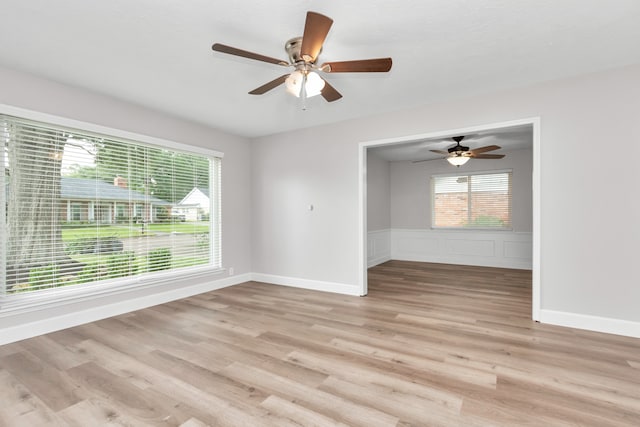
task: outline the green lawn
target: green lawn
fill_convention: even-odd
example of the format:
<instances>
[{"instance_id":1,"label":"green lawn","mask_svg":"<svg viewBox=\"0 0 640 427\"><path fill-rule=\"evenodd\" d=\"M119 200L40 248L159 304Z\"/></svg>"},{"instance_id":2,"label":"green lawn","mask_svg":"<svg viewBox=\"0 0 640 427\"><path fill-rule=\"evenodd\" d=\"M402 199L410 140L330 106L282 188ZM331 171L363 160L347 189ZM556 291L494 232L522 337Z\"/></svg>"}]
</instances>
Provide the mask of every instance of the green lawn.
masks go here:
<instances>
[{"instance_id":1,"label":"green lawn","mask_svg":"<svg viewBox=\"0 0 640 427\"><path fill-rule=\"evenodd\" d=\"M180 222L178 223L154 224L149 224L148 227L151 232L177 232L181 233L194 234L205 233L209 231L209 223L198 223Z\"/></svg>"},{"instance_id":2,"label":"green lawn","mask_svg":"<svg viewBox=\"0 0 640 427\"><path fill-rule=\"evenodd\" d=\"M171 262L171 268L178 268L196 265L206 264L209 260L208 254L201 257L181 257L173 258ZM94 255L92 254L73 254L70 258L87 265L97 264L102 265L104 264L111 254ZM140 272L147 271L148 268L146 256L138 256L136 259L137 271Z\"/></svg>"},{"instance_id":3,"label":"green lawn","mask_svg":"<svg viewBox=\"0 0 640 427\"><path fill-rule=\"evenodd\" d=\"M85 227L73 227L67 228L63 226L62 231L62 237L64 242L75 239L97 237L115 237L120 238L129 237L142 236L140 227L116 226L94 226L88 225Z\"/></svg>"},{"instance_id":4,"label":"green lawn","mask_svg":"<svg viewBox=\"0 0 640 427\"><path fill-rule=\"evenodd\" d=\"M197 223L181 222L179 223L153 224L146 224L144 234L140 224L126 225L88 225L80 227L76 226L62 227L62 235L63 241L67 241L80 238L99 237L114 237L118 238L135 237L146 235L154 235L158 233L177 233L196 234L207 233L209 230L209 223Z\"/></svg>"}]
</instances>

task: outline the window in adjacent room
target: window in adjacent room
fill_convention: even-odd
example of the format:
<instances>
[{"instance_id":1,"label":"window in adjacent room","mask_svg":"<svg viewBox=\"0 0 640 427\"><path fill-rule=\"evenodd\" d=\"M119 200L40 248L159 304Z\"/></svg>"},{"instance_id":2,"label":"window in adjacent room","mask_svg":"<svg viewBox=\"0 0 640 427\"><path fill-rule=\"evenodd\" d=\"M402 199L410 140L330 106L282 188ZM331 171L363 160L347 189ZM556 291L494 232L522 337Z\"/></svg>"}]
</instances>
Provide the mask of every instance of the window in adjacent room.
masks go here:
<instances>
[{"instance_id":1,"label":"window in adjacent room","mask_svg":"<svg viewBox=\"0 0 640 427\"><path fill-rule=\"evenodd\" d=\"M461 229L489 229L512 230L512 170L498 171L450 175L432 175L432 228Z\"/></svg>"},{"instance_id":2,"label":"window in adjacent room","mask_svg":"<svg viewBox=\"0 0 640 427\"><path fill-rule=\"evenodd\" d=\"M153 282L155 277L183 277L204 269L218 269L221 265L220 214L220 184L221 154L202 150L187 151L183 145L167 142L167 147L0 114L0 142L3 148L0 201L3 207L0 214L0 298L58 294L68 289L99 289ZM187 200L188 209L199 209L207 213L206 217L184 219L175 215L195 187L204 195L196 204Z\"/></svg>"}]
</instances>

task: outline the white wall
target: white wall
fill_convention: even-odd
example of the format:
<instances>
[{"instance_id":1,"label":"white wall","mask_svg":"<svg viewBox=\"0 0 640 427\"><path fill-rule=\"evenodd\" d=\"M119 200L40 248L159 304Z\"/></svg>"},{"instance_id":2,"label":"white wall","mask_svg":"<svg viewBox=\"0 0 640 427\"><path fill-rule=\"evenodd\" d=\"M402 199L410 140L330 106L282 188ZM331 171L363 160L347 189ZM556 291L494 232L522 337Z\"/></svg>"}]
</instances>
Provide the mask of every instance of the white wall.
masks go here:
<instances>
[{"instance_id":1,"label":"white wall","mask_svg":"<svg viewBox=\"0 0 640 427\"><path fill-rule=\"evenodd\" d=\"M451 173L465 173L496 170L513 169L513 175L512 186L513 200L512 223L514 232L532 231L532 151L528 149L507 152L505 158L498 160L472 160L457 169L444 160L417 163L407 162L390 162L390 186L391 228L424 229L431 228L432 218L430 179L432 175Z\"/></svg>"},{"instance_id":2,"label":"white wall","mask_svg":"<svg viewBox=\"0 0 640 427\"><path fill-rule=\"evenodd\" d=\"M387 161L378 157L373 152L367 152L367 158L366 185L367 189L366 193L367 203L367 228L368 232L367 241L367 266L371 267L387 261L391 259L391 218L390 213L391 209L390 192L390 163Z\"/></svg>"},{"instance_id":3,"label":"white wall","mask_svg":"<svg viewBox=\"0 0 640 427\"><path fill-rule=\"evenodd\" d=\"M358 242L358 228L345 229L344 225L357 223L358 200L352 196L358 192L358 166L353 164L353 158L358 156L357 145L344 146L342 136L323 138L314 134L311 140L303 138L296 141L295 133L290 133L283 140L276 136L252 143L252 159L252 252L253 268L257 280L308 287L352 294L359 293L353 275L355 271L352 257L344 254L357 254ZM350 154L344 154L346 148Z\"/></svg>"},{"instance_id":4,"label":"white wall","mask_svg":"<svg viewBox=\"0 0 640 427\"><path fill-rule=\"evenodd\" d=\"M640 294L635 267L640 231L640 198L629 196L638 180L634 168L622 167L611 151L615 144L625 143L624 159L640 158L640 120L640 64L630 67L404 111L260 138L253 142L253 198L254 270L278 276L320 280L329 283L340 283L351 290L357 288L360 269L358 250L358 143L363 142L536 117L541 119L540 175L541 179L541 302L543 320L579 326L592 321L612 331L622 324L640 337ZM308 202L317 203L318 209L310 214L304 209Z\"/></svg>"},{"instance_id":5,"label":"white wall","mask_svg":"<svg viewBox=\"0 0 640 427\"><path fill-rule=\"evenodd\" d=\"M391 192L390 187L391 183L390 178L390 162L378 157L373 153L369 152L367 154L367 231L375 231L389 229L391 226Z\"/></svg>"},{"instance_id":6,"label":"white wall","mask_svg":"<svg viewBox=\"0 0 640 427\"><path fill-rule=\"evenodd\" d=\"M11 328L31 324L33 330L40 333L99 317L158 303L182 296L187 292L199 292L250 278L251 267L250 246L250 143L246 139L226 134L213 129L83 90L63 85L4 68L0 68L0 104L8 105L108 127L224 152L222 172L222 228L223 266L234 267L235 277L218 276L186 281L177 280L164 284L161 288L140 290L62 307L3 316L1 320L0 342L9 340L13 336L20 336L12 333Z\"/></svg>"}]
</instances>

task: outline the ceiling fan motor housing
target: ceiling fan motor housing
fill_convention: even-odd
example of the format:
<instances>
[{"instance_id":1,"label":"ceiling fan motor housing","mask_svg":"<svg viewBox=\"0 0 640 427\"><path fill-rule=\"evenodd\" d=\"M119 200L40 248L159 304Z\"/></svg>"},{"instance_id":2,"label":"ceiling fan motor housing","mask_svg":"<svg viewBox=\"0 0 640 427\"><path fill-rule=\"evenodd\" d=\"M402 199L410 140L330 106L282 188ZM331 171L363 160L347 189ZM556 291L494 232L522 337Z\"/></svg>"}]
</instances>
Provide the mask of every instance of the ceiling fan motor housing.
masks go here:
<instances>
[{"instance_id":1,"label":"ceiling fan motor housing","mask_svg":"<svg viewBox=\"0 0 640 427\"><path fill-rule=\"evenodd\" d=\"M469 147L465 146L461 146L458 141L458 144L455 146L449 148L448 151L450 153L458 153L465 152L469 151Z\"/></svg>"},{"instance_id":2,"label":"ceiling fan motor housing","mask_svg":"<svg viewBox=\"0 0 640 427\"><path fill-rule=\"evenodd\" d=\"M302 57L301 53L302 41L303 37L294 37L286 42L285 46L285 50L287 53L291 64L296 64L308 62ZM322 52L321 48L318 56Z\"/></svg>"},{"instance_id":3,"label":"ceiling fan motor housing","mask_svg":"<svg viewBox=\"0 0 640 427\"><path fill-rule=\"evenodd\" d=\"M469 152L469 147L460 145L460 142L466 137L464 136L456 136L451 139L457 143L454 147L450 147L448 150L449 153L452 154L460 155L465 152Z\"/></svg>"}]
</instances>

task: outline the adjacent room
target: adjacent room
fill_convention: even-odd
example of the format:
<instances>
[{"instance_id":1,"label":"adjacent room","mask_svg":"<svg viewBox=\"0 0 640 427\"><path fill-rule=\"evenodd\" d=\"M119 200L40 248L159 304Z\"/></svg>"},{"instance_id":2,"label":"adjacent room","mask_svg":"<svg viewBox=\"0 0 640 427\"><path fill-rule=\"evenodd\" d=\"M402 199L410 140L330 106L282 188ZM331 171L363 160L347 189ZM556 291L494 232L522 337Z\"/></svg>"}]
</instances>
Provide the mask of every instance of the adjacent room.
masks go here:
<instances>
[{"instance_id":1,"label":"adjacent room","mask_svg":"<svg viewBox=\"0 0 640 427\"><path fill-rule=\"evenodd\" d=\"M640 201L633 159L640 157L640 1L465 0L337 2L278 0L267 2L109 2L5 0L0 37L0 136L3 146L0 247L0 426L502 426L537 425L640 426L640 288L635 267L640 237Z\"/></svg>"},{"instance_id":2,"label":"adjacent room","mask_svg":"<svg viewBox=\"0 0 640 427\"><path fill-rule=\"evenodd\" d=\"M485 130L451 137L422 138L412 142L402 142L367 148L367 215L368 267L393 259L524 269L532 270L533 188L533 125L525 124ZM458 156L448 157L453 161L463 158L464 164L456 166L445 160L450 150L469 149Z\"/></svg>"}]
</instances>

